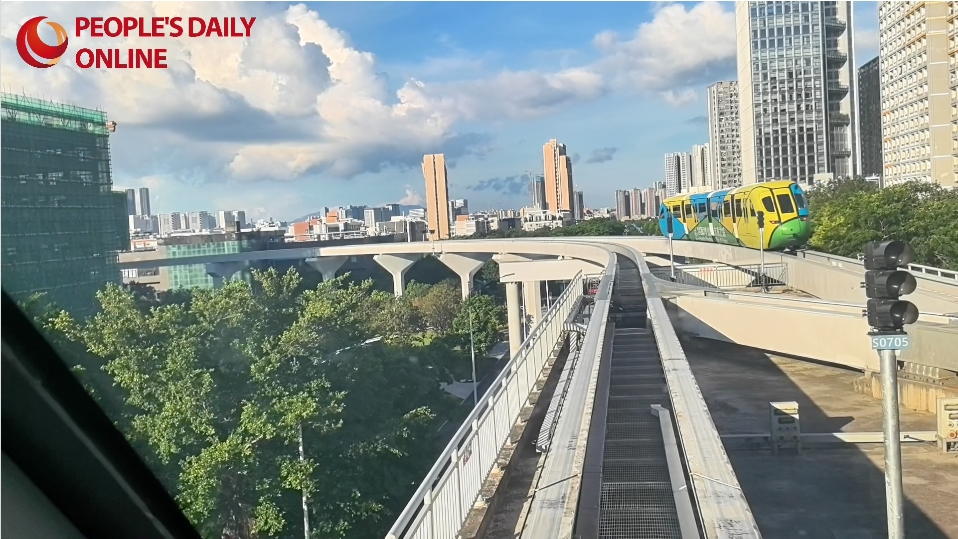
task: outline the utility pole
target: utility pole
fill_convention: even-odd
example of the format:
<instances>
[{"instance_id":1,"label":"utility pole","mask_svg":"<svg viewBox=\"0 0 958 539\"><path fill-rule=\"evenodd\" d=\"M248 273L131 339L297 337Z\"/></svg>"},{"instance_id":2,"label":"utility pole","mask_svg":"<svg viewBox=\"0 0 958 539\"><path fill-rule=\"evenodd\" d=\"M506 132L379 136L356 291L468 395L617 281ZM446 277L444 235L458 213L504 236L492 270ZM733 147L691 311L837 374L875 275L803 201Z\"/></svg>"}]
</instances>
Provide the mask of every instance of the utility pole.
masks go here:
<instances>
[{"instance_id":1,"label":"utility pole","mask_svg":"<svg viewBox=\"0 0 958 539\"><path fill-rule=\"evenodd\" d=\"M903 501L898 390L896 351L909 347L909 338L902 326L916 322L920 314L913 303L898 299L915 291L918 282L910 272L898 269L906 266L914 259L914 251L907 243L899 241L875 241L867 243L864 250L865 283L861 283L866 290L867 304L865 314L872 329L869 333L873 349L879 351L882 392L885 474L888 539L904 539Z\"/></svg>"},{"instance_id":2,"label":"utility pole","mask_svg":"<svg viewBox=\"0 0 958 539\"><path fill-rule=\"evenodd\" d=\"M764 252L764 246L765 240L764 233L765 223L763 211L757 211L757 220L759 231L760 261L760 284L763 293L767 292L766 286Z\"/></svg>"},{"instance_id":3,"label":"utility pole","mask_svg":"<svg viewBox=\"0 0 958 539\"><path fill-rule=\"evenodd\" d=\"M670 209L667 216L667 233L669 242L670 260L671 275L670 278L672 282L676 282L674 257L673 242L673 233L674 231L673 216Z\"/></svg>"},{"instance_id":4,"label":"utility pole","mask_svg":"<svg viewBox=\"0 0 958 539\"><path fill-rule=\"evenodd\" d=\"M310 530L308 510L307 490L302 490L302 503L304 527L304 539L310 539ZM304 442L302 422L299 423L299 459L302 464L305 460Z\"/></svg>"}]
</instances>

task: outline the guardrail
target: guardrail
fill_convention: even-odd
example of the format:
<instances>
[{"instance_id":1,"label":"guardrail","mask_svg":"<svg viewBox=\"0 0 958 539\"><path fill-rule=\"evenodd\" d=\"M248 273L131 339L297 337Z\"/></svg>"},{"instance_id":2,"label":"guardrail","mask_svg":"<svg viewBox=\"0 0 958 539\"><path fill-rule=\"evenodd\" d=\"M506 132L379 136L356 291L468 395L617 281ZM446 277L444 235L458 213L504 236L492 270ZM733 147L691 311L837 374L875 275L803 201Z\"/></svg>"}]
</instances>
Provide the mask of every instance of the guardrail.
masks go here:
<instances>
[{"instance_id":1,"label":"guardrail","mask_svg":"<svg viewBox=\"0 0 958 539\"><path fill-rule=\"evenodd\" d=\"M729 289L762 286L762 266L758 264L751 264L731 266L712 264L706 265L687 265L675 268L675 281L679 284L724 289ZM785 263L765 264L764 271L764 285L768 287L779 287L787 285L788 269ZM659 279L670 280L671 270L667 267L657 267L652 270L652 274Z\"/></svg>"},{"instance_id":2,"label":"guardrail","mask_svg":"<svg viewBox=\"0 0 958 539\"><path fill-rule=\"evenodd\" d=\"M857 259L813 251L797 251L796 256L808 259L816 259L837 267L842 267L846 264L859 267L863 265L862 259L864 255L860 255ZM908 270L952 281L958 281L958 271L950 270L917 264L908 264Z\"/></svg>"},{"instance_id":3,"label":"guardrail","mask_svg":"<svg viewBox=\"0 0 958 539\"><path fill-rule=\"evenodd\" d=\"M577 305L584 286L582 274L578 273L532 331L455 434L387 534L386 539L412 538L421 539L451 538L456 536L477 499L484 481L493 467L529 395L564 328L564 324L572 308Z\"/></svg>"}]
</instances>

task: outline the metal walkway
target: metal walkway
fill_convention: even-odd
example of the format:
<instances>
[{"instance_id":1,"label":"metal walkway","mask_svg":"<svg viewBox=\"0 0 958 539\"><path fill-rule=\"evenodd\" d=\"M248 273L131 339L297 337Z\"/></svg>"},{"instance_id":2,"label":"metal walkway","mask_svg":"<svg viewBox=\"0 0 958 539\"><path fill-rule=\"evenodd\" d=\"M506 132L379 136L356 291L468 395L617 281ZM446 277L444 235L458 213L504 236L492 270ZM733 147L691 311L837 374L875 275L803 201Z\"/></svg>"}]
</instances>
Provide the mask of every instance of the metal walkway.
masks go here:
<instances>
[{"instance_id":1,"label":"metal walkway","mask_svg":"<svg viewBox=\"0 0 958 539\"><path fill-rule=\"evenodd\" d=\"M610 352L602 356L587 457L589 470L601 472L584 483L577 536L616 539L650 538L665 539L682 538L660 418L652 414L652 405L669 406L663 369L654 335L647 327L647 304L638 268L629 257L617 255L618 270L614 286L610 320L613 324ZM588 502L597 498L598 504Z\"/></svg>"},{"instance_id":2,"label":"metal walkway","mask_svg":"<svg viewBox=\"0 0 958 539\"><path fill-rule=\"evenodd\" d=\"M612 347L610 380L604 442L599 531L599 538L619 539L654 538L661 539L682 538L673 496L660 421L650 410L654 403L668 409L664 375L654 337L648 329L615 329Z\"/></svg>"}]
</instances>

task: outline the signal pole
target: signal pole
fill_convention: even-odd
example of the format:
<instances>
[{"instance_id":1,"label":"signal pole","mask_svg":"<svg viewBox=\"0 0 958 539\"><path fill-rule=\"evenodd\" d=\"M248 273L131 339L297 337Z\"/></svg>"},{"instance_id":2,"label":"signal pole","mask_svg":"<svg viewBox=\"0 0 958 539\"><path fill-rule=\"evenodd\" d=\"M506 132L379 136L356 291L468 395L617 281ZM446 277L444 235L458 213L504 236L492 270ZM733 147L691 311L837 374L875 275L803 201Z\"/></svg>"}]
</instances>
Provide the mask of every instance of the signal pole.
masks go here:
<instances>
[{"instance_id":1,"label":"signal pole","mask_svg":"<svg viewBox=\"0 0 958 539\"><path fill-rule=\"evenodd\" d=\"M765 224L763 211L757 211L757 220L759 231L760 258L761 288L763 293L767 292L766 285L765 271L764 254L764 226Z\"/></svg>"},{"instance_id":2,"label":"signal pole","mask_svg":"<svg viewBox=\"0 0 958 539\"><path fill-rule=\"evenodd\" d=\"M917 281L911 273L897 268L906 267L914 259L914 251L907 243L899 241L875 241L867 243L864 250L865 281L863 285L866 290L867 302L866 316L872 329L869 333L873 348L879 352L882 390L884 449L887 522L889 539L904 539L903 498L897 369L898 365L895 351L907 348L910 342L902 326L916 322L919 316L917 307L912 303L898 298L916 291Z\"/></svg>"},{"instance_id":3,"label":"signal pole","mask_svg":"<svg viewBox=\"0 0 958 539\"><path fill-rule=\"evenodd\" d=\"M676 282L675 269L673 245L673 232L674 230L673 217L670 209L667 216L667 231L669 243L670 257L670 262L671 274L670 278L672 282Z\"/></svg>"}]
</instances>

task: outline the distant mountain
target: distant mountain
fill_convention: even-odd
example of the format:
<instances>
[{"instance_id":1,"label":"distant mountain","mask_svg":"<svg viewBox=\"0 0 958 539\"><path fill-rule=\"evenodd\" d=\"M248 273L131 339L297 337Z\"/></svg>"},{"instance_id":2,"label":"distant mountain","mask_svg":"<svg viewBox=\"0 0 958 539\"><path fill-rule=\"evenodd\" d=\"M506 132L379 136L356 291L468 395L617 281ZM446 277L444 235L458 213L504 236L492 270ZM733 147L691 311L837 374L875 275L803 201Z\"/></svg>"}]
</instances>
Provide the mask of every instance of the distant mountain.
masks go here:
<instances>
[{"instance_id":1,"label":"distant mountain","mask_svg":"<svg viewBox=\"0 0 958 539\"><path fill-rule=\"evenodd\" d=\"M288 222L293 223L304 222L314 217L320 217L324 215L324 213L321 208L318 211L304 215L296 219L291 220ZM417 205L401 205L401 210L404 214L408 214L412 209L424 210L425 208L421 206Z\"/></svg>"}]
</instances>

